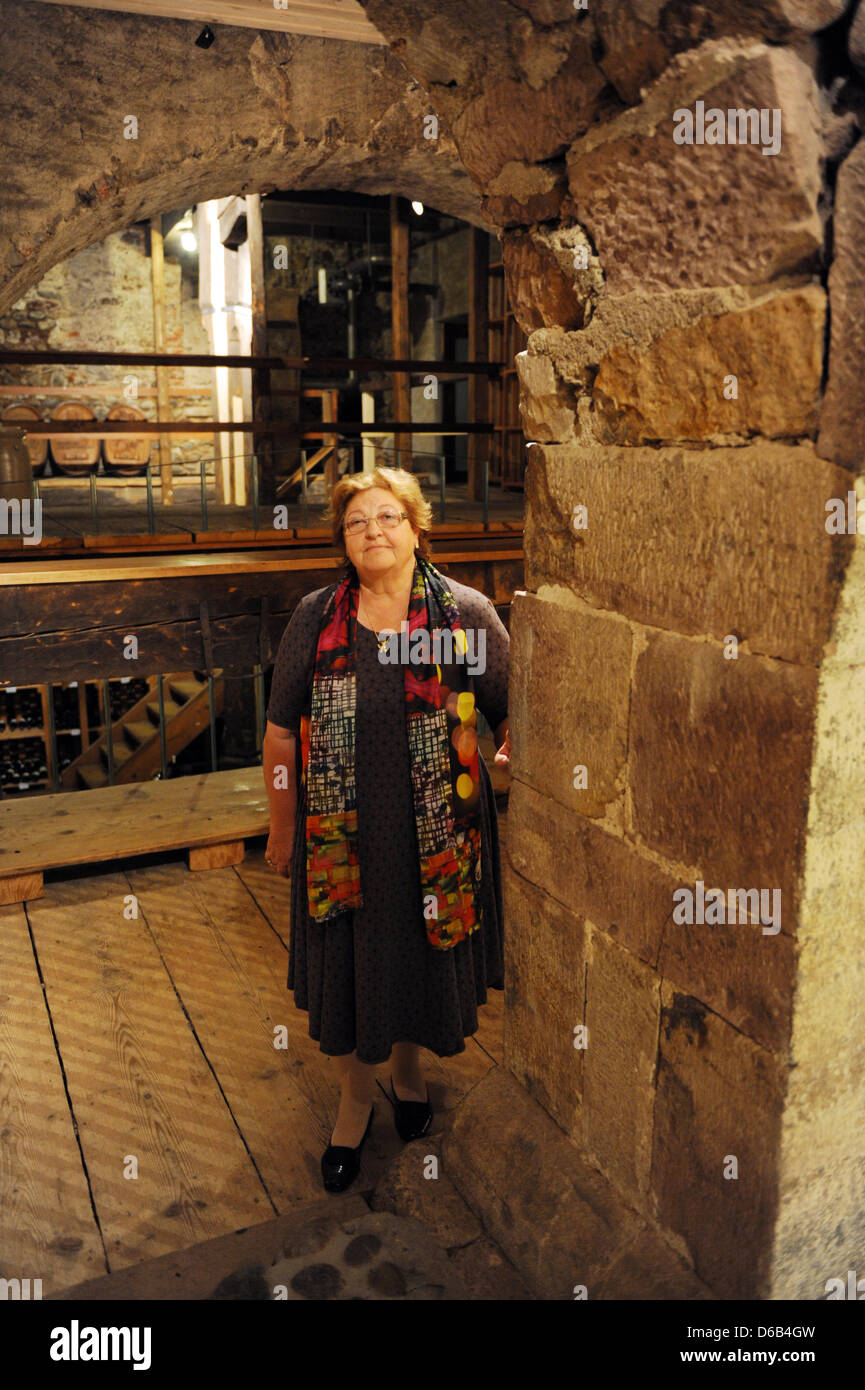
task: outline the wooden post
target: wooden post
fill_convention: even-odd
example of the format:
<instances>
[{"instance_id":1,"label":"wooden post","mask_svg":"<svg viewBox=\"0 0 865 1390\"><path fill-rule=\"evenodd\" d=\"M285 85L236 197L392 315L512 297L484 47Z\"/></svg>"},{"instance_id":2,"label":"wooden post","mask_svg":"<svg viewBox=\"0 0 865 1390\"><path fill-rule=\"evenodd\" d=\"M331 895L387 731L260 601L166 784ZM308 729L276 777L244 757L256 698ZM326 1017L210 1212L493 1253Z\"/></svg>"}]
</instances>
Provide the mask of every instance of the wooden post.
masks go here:
<instances>
[{"instance_id":1,"label":"wooden post","mask_svg":"<svg viewBox=\"0 0 865 1390\"><path fill-rule=\"evenodd\" d=\"M409 359L411 354L408 295L409 271L409 228L405 201L394 195L390 195L390 227L392 274L392 356L396 359ZM395 371L392 375L393 389L393 420L411 420L410 374ZM399 434L394 437L394 464L412 471L411 434Z\"/></svg>"},{"instance_id":2,"label":"wooden post","mask_svg":"<svg viewBox=\"0 0 865 1390\"><path fill-rule=\"evenodd\" d=\"M247 233L249 249L252 315L251 356L268 356L268 342L264 261L264 243L261 194L246 195ZM262 502L272 505L275 500L275 476L272 437L252 435L252 448L257 457L259 466L259 497ZM266 369L255 369L252 374L253 421L266 423L272 419L272 405L270 393L270 372Z\"/></svg>"},{"instance_id":3,"label":"wooden post","mask_svg":"<svg viewBox=\"0 0 865 1390\"><path fill-rule=\"evenodd\" d=\"M322 444L333 445L333 450L326 460L324 469L326 482L326 491L329 502L338 480L339 457L338 452L338 435L330 434L323 437ZM336 420L338 412L338 389L324 389L321 396L322 412L322 421L328 423Z\"/></svg>"},{"instance_id":4,"label":"wooden post","mask_svg":"<svg viewBox=\"0 0 865 1390\"><path fill-rule=\"evenodd\" d=\"M374 471L376 464L376 446L372 436L364 434L362 438L362 449L363 471ZM361 395L361 418L364 423L375 423L375 399L373 393L365 391Z\"/></svg>"},{"instance_id":5,"label":"wooden post","mask_svg":"<svg viewBox=\"0 0 865 1390\"><path fill-rule=\"evenodd\" d=\"M488 361L489 318L488 301L489 234L484 230L472 226L470 239L469 284L469 333L468 354L470 362ZM488 456L492 436L484 434L470 434L468 440L467 496L469 500L482 501L483 480L482 463L484 450ZM469 421L475 423L489 418L489 378L475 374L469 376Z\"/></svg>"},{"instance_id":6,"label":"wooden post","mask_svg":"<svg viewBox=\"0 0 865 1390\"><path fill-rule=\"evenodd\" d=\"M151 273L154 327L154 352L166 353L166 330L163 239L161 229L161 219L158 215L150 220ZM171 435L161 434L159 438L159 454L162 503L173 504L174 496L171 469ZM169 379L169 368L156 366L157 405L158 418L165 421L171 418Z\"/></svg>"}]
</instances>

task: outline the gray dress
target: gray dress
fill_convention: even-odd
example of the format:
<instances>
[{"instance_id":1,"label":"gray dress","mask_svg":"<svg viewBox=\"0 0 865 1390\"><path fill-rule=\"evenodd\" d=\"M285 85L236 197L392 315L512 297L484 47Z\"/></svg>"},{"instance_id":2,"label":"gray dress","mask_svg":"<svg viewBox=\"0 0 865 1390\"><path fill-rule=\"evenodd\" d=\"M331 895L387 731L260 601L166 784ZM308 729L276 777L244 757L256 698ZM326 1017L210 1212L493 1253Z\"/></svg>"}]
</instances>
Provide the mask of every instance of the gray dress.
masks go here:
<instances>
[{"instance_id":1,"label":"gray dress","mask_svg":"<svg viewBox=\"0 0 865 1390\"><path fill-rule=\"evenodd\" d=\"M393 1043L407 1040L444 1057L465 1051L465 1039L478 1029L478 1005L486 1002L487 988L504 988L500 849L495 801L487 769L480 758L482 859L481 926L453 948L438 951L429 944L424 923L404 702L404 666L380 663L374 632L357 623L356 781L358 812L358 840L363 906L322 924L309 918L306 892L305 791L300 785L300 741L297 746L298 796L290 892L291 909L288 981L296 1006L309 1012L309 1033L327 1055L343 1055L356 1050L360 1061L373 1065L388 1060ZM325 587L303 597L283 633L275 664L267 718L276 725L299 732L301 712L307 709L319 626L327 595ZM449 579L463 626L486 629L486 670L473 678L477 705L494 731L507 715L509 635L489 600L478 591Z\"/></svg>"}]
</instances>

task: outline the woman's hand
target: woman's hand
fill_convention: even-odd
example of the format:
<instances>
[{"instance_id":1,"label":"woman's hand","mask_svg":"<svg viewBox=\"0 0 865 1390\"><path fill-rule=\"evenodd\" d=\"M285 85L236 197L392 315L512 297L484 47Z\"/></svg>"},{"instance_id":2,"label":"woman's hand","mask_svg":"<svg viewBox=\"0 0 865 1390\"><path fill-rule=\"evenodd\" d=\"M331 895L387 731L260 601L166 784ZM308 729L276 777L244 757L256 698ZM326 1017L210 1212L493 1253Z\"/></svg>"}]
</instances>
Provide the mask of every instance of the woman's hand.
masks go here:
<instances>
[{"instance_id":1,"label":"woman's hand","mask_svg":"<svg viewBox=\"0 0 865 1390\"><path fill-rule=\"evenodd\" d=\"M277 874L283 877L290 877L295 827L293 823L270 833L267 844L265 856L267 862Z\"/></svg>"},{"instance_id":2,"label":"woman's hand","mask_svg":"<svg viewBox=\"0 0 865 1390\"><path fill-rule=\"evenodd\" d=\"M510 766L510 744L509 725L505 730L504 739L503 743L496 753L494 761L496 766L509 770Z\"/></svg>"}]
</instances>

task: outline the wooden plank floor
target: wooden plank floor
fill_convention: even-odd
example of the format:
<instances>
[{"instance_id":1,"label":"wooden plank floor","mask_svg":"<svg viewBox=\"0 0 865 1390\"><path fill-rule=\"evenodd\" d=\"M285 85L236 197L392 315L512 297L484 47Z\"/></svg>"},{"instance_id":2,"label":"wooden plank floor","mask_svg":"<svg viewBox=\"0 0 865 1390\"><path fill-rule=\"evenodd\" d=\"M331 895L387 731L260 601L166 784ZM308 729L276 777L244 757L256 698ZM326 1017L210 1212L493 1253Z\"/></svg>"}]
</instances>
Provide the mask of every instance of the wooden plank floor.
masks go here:
<instances>
[{"instance_id":1,"label":"wooden plank floor","mask_svg":"<svg viewBox=\"0 0 865 1390\"><path fill-rule=\"evenodd\" d=\"M242 864L191 874L180 856L135 861L111 870L69 870L49 878L42 900L0 909L0 1277L42 1278L44 1294L249 1226L321 1196L319 1160L336 1116L338 1089L333 1063L308 1035L308 1014L296 1008L286 986L289 884L266 868L260 841ZM454 1059L421 1054L438 1120L501 1058L503 991L490 991L478 1031ZM359 1191L372 1188L384 1166L401 1150L386 1095L390 1066L377 1068L376 1121L365 1150Z\"/></svg>"}]
</instances>

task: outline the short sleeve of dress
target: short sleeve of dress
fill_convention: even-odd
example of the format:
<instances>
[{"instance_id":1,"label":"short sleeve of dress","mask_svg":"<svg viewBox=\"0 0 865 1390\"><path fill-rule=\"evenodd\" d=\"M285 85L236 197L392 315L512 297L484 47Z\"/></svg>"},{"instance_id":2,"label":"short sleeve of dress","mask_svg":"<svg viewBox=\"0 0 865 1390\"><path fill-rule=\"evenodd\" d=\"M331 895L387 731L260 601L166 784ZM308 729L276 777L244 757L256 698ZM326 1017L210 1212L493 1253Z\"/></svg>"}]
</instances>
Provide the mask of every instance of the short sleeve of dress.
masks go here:
<instances>
[{"instance_id":1,"label":"short sleeve of dress","mask_svg":"<svg viewBox=\"0 0 865 1390\"><path fill-rule=\"evenodd\" d=\"M328 590L323 588L304 596L294 610L281 639L275 662L266 718L275 725L299 734L301 713L305 710L312 681L315 653L321 617Z\"/></svg>"},{"instance_id":2,"label":"short sleeve of dress","mask_svg":"<svg viewBox=\"0 0 865 1390\"><path fill-rule=\"evenodd\" d=\"M483 594L466 586L453 585L463 628L476 630L475 649L480 670L473 676L477 705L493 732L497 729L508 714L509 650L509 634L490 600ZM479 633L482 629L484 633L482 649Z\"/></svg>"}]
</instances>

